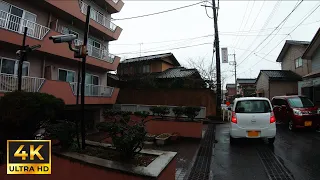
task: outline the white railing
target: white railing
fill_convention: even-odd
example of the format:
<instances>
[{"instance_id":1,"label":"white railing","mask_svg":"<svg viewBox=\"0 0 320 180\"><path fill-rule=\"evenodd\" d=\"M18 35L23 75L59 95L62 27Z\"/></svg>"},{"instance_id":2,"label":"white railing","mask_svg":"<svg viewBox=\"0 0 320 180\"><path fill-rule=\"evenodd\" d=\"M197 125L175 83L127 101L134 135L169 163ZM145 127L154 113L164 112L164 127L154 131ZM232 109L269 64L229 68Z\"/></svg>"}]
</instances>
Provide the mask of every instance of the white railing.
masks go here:
<instances>
[{"instance_id":1,"label":"white railing","mask_svg":"<svg viewBox=\"0 0 320 180\"><path fill-rule=\"evenodd\" d=\"M24 33L24 28L27 27L28 27L27 36L37 39L42 40L47 34L50 30L49 28L36 23L28 20L26 19L22 19L22 18L4 11L0 10L0 28L15 32L22 34Z\"/></svg>"},{"instance_id":2,"label":"white railing","mask_svg":"<svg viewBox=\"0 0 320 180\"><path fill-rule=\"evenodd\" d=\"M11 92L17 90L18 90L18 79L16 75L8 74L1 74L0 72L0 92ZM29 92L38 92L45 80L44 78L40 78L34 77L23 76L21 86L22 84L22 90Z\"/></svg>"},{"instance_id":3,"label":"white railing","mask_svg":"<svg viewBox=\"0 0 320 180\"><path fill-rule=\"evenodd\" d=\"M121 111L128 111L132 112L141 111L146 111L152 114L152 111L151 113L150 108L155 106L157 105L147 105L131 104L117 104L117 106L120 106ZM206 107L200 107L201 109L197 117L195 118L206 118ZM174 116L174 114L172 110L174 107L178 107L176 106L165 106L167 107L170 109L170 113L166 116ZM183 116L181 117L185 117L187 116ZM164 106L166 105L162 105Z\"/></svg>"},{"instance_id":4,"label":"white railing","mask_svg":"<svg viewBox=\"0 0 320 180\"><path fill-rule=\"evenodd\" d=\"M110 55L106 49L97 48L92 46L93 45L87 44L88 55L102 60L106 61L110 63L113 63L115 59L115 55L111 54ZM78 46L78 45L82 45L84 43L81 40L77 39L74 42L74 44Z\"/></svg>"},{"instance_id":5,"label":"white railing","mask_svg":"<svg viewBox=\"0 0 320 180\"><path fill-rule=\"evenodd\" d=\"M113 23L105 16L98 11L93 8L91 8L90 17L93 20L105 27L112 31L115 31L117 27L118 26ZM87 13L87 9L88 5L82 1L80 1L80 8L82 13L86 15Z\"/></svg>"},{"instance_id":6,"label":"white railing","mask_svg":"<svg viewBox=\"0 0 320 180\"><path fill-rule=\"evenodd\" d=\"M111 97L114 89L114 87L105 86L89 84L86 84L85 87L85 96L105 97ZM78 83L77 82L73 82L71 83L70 84L71 88L75 96L77 93L77 87ZM79 95L81 95L81 82L80 84L79 91Z\"/></svg>"}]
</instances>

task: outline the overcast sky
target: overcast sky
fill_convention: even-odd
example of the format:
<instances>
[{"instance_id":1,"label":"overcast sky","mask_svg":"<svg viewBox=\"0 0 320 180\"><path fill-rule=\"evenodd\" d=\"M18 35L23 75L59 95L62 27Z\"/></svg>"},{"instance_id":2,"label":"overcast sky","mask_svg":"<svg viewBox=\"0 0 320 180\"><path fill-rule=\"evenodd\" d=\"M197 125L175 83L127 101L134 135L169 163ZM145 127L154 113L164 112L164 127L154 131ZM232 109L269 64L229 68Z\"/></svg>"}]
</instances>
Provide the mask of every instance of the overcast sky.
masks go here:
<instances>
[{"instance_id":1,"label":"overcast sky","mask_svg":"<svg viewBox=\"0 0 320 180\"><path fill-rule=\"evenodd\" d=\"M237 73L237 78L256 78L261 69L281 69L280 64L276 63L276 58L284 44L284 40L295 40L310 41L320 26L320 7L299 26L298 26L320 3L319 1L303 1L299 7L294 11L284 24L281 24L280 29L274 30L279 24L293 9L298 3L298 1L273 1L267 0L236 1L220 0L220 6L218 18L218 22L220 37L220 47L228 47L229 54L235 51L238 64ZM179 62L186 66L188 59L204 59L207 65L211 65L213 44L200 45L213 42L213 33L213 20L206 15L205 8L199 4L191 7L148 17L126 20L115 20L114 23L124 29L118 41L110 42L110 52L124 58L136 57L140 56L140 46L141 48L141 56L172 52ZM118 13L113 15L112 18L118 19L142 15L167 10L196 3L201 1L136 1L130 0L125 2L123 9ZM228 64L221 64L222 76L227 78L226 83L234 83L234 67ZM208 8L208 14L212 17L212 9ZM233 61L233 57L229 56L229 61ZM194 47L182 48L187 46L192 46ZM289 36L286 35L293 31ZM257 48L260 43L262 44Z\"/></svg>"}]
</instances>

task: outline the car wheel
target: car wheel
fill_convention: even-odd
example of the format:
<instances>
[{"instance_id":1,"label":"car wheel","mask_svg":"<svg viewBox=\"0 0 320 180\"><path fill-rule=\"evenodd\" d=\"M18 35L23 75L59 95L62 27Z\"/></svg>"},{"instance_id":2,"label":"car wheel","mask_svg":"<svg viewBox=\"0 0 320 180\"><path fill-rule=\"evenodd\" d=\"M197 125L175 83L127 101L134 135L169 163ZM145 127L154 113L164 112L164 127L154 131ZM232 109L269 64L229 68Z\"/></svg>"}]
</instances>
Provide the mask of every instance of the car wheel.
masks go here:
<instances>
[{"instance_id":1,"label":"car wheel","mask_svg":"<svg viewBox=\"0 0 320 180\"><path fill-rule=\"evenodd\" d=\"M275 136L274 138L268 138L268 143L269 145L273 145L275 140Z\"/></svg>"},{"instance_id":2,"label":"car wheel","mask_svg":"<svg viewBox=\"0 0 320 180\"><path fill-rule=\"evenodd\" d=\"M296 129L293 121L291 119L288 124L288 129L291 131L295 131L295 129Z\"/></svg>"}]
</instances>

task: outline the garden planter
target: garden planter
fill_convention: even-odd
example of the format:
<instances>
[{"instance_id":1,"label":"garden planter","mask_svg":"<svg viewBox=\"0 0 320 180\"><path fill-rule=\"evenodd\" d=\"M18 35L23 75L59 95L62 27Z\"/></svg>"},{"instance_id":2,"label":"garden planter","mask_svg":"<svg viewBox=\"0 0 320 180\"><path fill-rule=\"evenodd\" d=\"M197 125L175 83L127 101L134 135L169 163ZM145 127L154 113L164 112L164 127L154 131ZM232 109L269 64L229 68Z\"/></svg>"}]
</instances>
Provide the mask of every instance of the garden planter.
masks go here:
<instances>
[{"instance_id":1,"label":"garden planter","mask_svg":"<svg viewBox=\"0 0 320 180\"><path fill-rule=\"evenodd\" d=\"M163 145L167 144L168 140L171 136L171 134L165 133L163 134L162 134L158 136L154 139L156 139L156 144L159 145Z\"/></svg>"},{"instance_id":2,"label":"garden planter","mask_svg":"<svg viewBox=\"0 0 320 180\"><path fill-rule=\"evenodd\" d=\"M170 138L171 141L177 141L179 137L179 134L177 133L173 133Z\"/></svg>"},{"instance_id":3,"label":"garden planter","mask_svg":"<svg viewBox=\"0 0 320 180\"><path fill-rule=\"evenodd\" d=\"M146 137L146 139L145 140L149 142L153 142L155 139L156 135L151 134L147 134Z\"/></svg>"}]
</instances>

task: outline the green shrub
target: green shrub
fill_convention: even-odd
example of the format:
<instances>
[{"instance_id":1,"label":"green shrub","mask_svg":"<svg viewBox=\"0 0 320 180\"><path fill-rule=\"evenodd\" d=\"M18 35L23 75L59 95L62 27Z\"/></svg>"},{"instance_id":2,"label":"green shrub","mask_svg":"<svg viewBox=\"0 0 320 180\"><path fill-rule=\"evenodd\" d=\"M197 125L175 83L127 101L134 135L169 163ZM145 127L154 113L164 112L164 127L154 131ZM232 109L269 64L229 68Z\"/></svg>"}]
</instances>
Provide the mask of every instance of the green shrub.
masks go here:
<instances>
[{"instance_id":1,"label":"green shrub","mask_svg":"<svg viewBox=\"0 0 320 180\"><path fill-rule=\"evenodd\" d=\"M193 121L194 119L199 113L201 109L200 107L184 107L184 114Z\"/></svg>"},{"instance_id":2,"label":"green shrub","mask_svg":"<svg viewBox=\"0 0 320 180\"><path fill-rule=\"evenodd\" d=\"M76 134L76 130L75 123L68 121L60 121L58 122L53 124L49 124L46 128L46 131L47 135L50 139L54 139L59 140L59 144L60 144L63 150L69 149L73 144L74 146L74 138Z\"/></svg>"},{"instance_id":3,"label":"green shrub","mask_svg":"<svg viewBox=\"0 0 320 180\"><path fill-rule=\"evenodd\" d=\"M119 151L123 160L128 160L132 159L135 155L141 151L143 147L143 142L147 133L145 127L145 123L147 122L142 120L138 122L135 121L133 122L128 115L124 113L120 119L118 121L114 122L101 122L97 124L97 129L100 131L106 132L111 137L113 144L115 147L117 151Z\"/></svg>"},{"instance_id":4,"label":"green shrub","mask_svg":"<svg viewBox=\"0 0 320 180\"><path fill-rule=\"evenodd\" d=\"M175 115L176 119L177 119L183 115L184 115L184 107L174 107L172 110Z\"/></svg>"},{"instance_id":5,"label":"green shrub","mask_svg":"<svg viewBox=\"0 0 320 180\"><path fill-rule=\"evenodd\" d=\"M149 115L150 113L146 111L136 111L138 112L134 112L134 115L143 119L146 119Z\"/></svg>"},{"instance_id":6,"label":"green shrub","mask_svg":"<svg viewBox=\"0 0 320 180\"><path fill-rule=\"evenodd\" d=\"M154 115L159 116L163 118L164 118L164 116L170 113L170 109L168 107L164 106L153 106L155 107L151 107L150 110L153 114Z\"/></svg>"},{"instance_id":7,"label":"green shrub","mask_svg":"<svg viewBox=\"0 0 320 180\"><path fill-rule=\"evenodd\" d=\"M34 133L39 129L41 125L51 120L52 121L56 120L57 116L63 113L65 105L63 100L55 97L51 95L42 93L22 92L14 92L6 93L0 100L0 150L5 147L6 140L11 139L34 139Z\"/></svg>"}]
</instances>

